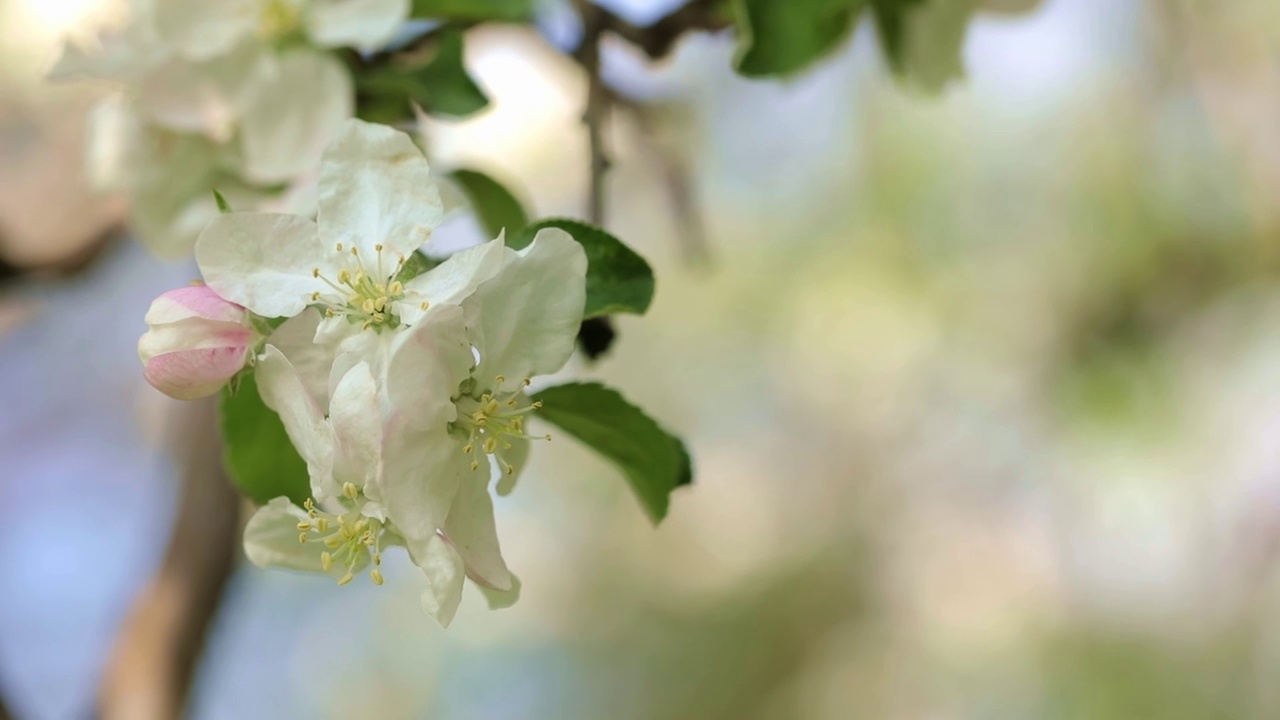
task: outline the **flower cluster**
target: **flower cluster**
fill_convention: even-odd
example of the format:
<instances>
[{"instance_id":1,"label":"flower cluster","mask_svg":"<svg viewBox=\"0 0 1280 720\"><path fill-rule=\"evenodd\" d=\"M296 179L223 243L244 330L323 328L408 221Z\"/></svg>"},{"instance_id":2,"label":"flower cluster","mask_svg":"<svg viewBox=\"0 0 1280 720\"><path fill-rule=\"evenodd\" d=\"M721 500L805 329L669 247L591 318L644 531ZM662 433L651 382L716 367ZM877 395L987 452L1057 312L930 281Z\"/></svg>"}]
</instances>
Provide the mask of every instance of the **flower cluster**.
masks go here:
<instances>
[{"instance_id":1,"label":"flower cluster","mask_svg":"<svg viewBox=\"0 0 1280 720\"><path fill-rule=\"evenodd\" d=\"M317 221L286 214L226 213L213 220L196 241L196 257L206 284L197 290L219 298L231 319L234 311L258 318L287 318L265 337L235 335L241 364L250 361L263 402L277 413L309 472L311 498L302 507L281 496L260 508L247 525L244 548L254 564L333 574L342 585L366 570L373 583L382 584L381 557L386 547L403 546L429 581L423 607L446 625L459 604L464 577L483 587L493 603L513 600L519 585L501 556L489 488L492 480L508 492L522 468L532 440L525 421L540 407L524 392L532 377L558 371L569 358L583 313L587 262L583 248L562 230L544 229L520 252L507 247L502 237L455 254L427 272L410 277L408 258L430 239L443 211L425 159L405 133L349 119L325 151L320 171ZM140 349L149 368L170 355L146 352L182 313L164 308L184 300L161 300ZM188 353L204 352L226 328L202 322L187 336L195 341ZM229 367L206 363L191 381L176 387L208 389ZM257 327L251 318L235 327Z\"/></svg>"},{"instance_id":2,"label":"flower cluster","mask_svg":"<svg viewBox=\"0 0 1280 720\"><path fill-rule=\"evenodd\" d=\"M91 118L90 177L102 188L126 191L135 198L134 225L139 236L158 255L176 257L186 255L203 226L218 213L209 188L216 187L236 206L308 209L305 174L313 168L327 140L353 112L354 92L351 74L330 50L344 46L366 51L382 47L399 31L409 13L409 0L131 0L128 24L102 36L92 50L69 45L50 74L55 78L84 77L109 81L122 89L122 95L100 105Z\"/></svg>"}]
</instances>

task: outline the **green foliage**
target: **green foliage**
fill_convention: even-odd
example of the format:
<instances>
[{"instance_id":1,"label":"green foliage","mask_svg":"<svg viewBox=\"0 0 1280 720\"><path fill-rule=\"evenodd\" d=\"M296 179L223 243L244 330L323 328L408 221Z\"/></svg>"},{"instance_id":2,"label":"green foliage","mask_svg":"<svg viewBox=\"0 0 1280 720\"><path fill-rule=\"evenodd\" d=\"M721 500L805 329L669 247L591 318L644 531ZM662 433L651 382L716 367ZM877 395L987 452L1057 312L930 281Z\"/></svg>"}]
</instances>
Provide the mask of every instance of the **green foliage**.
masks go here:
<instances>
[{"instance_id":1,"label":"green foliage","mask_svg":"<svg viewBox=\"0 0 1280 720\"><path fill-rule=\"evenodd\" d=\"M867 0L736 0L737 26L739 44L735 65L740 74L751 77L788 75L800 71L833 51L850 33Z\"/></svg>"},{"instance_id":2,"label":"green foliage","mask_svg":"<svg viewBox=\"0 0 1280 720\"><path fill-rule=\"evenodd\" d=\"M228 213L232 212L230 205L217 189L213 189L212 192L214 196L215 202L220 213Z\"/></svg>"},{"instance_id":3,"label":"green foliage","mask_svg":"<svg viewBox=\"0 0 1280 720\"><path fill-rule=\"evenodd\" d=\"M488 106L488 98L467 72L464 63L464 34L461 28L445 28L437 32L435 51L428 62L420 67L412 68L394 65L373 68L357 74L358 114L363 119L375 122L394 122L408 116L410 103L418 103L428 114L461 117L472 115Z\"/></svg>"},{"instance_id":4,"label":"green foliage","mask_svg":"<svg viewBox=\"0 0 1280 720\"><path fill-rule=\"evenodd\" d=\"M411 254L406 260L405 264L396 277L400 282L405 283L413 279L437 266L439 262L428 257L420 249Z\"/></svg>"},{"instance_id":5,"label":"green foliage","mask_svg":"<svg viewBox=\"0 0 1280 720\"><path fill-rule=\"evenodd\" d=\"M962 48L971 17L980 10L1009 13L1024 12L1035 7L1040 0L736 0L739 42L736 66L740 74L751 77L783 76L802 71L835 50L851 33L865 9L870 13L887 63L898 76L923 89L937 92L949 81L963 76Z\"/></svg>"},{"instance_id":6,"label":"green foliage","mask_svg":"<svg viewBox=\"0 0 1280 720\"><path fill-rule=\"evenodd\" d=\"M473 170L461 169L453 172L449 176L460 188L467 198L477 218L489 237L495 237L504 230L509 234L519 233L528 223L528 217L520 201L501 184L489 176Z\"/></svg>"},{"instance_id":7,"label":"green foliage","mask_svg":"<svg viewBox=\"0 0 1280 720\"><path fill-rule=\"evenodd\" d=\"M546 389L534 395L533 399L544 403L537 416L556 425L595 450L618 466L655 524L664 518L668 510L670 492L693 481L691 459L682 441L664 430L641 410L628 402L618 392L597 383L570 383Z\"/></svg>"},{"instance_id":8,"label":"green foliage","mask_svg":"<svg viewBox=\"0 0 1280 720\"><path fill-rule=\"evenodd\" d=\"M529 19L533 12L533 0L413 0L411 13L412 17L438 19L483 21L488 20L513 22Z\"/></svg>"},{"instance_id":9,"label":"green foliage","mask_svg":"<svg viewBox=\"0 0 1280 720\"><path fill-rule=\"evenodd\" d=\"M644 259L616 238L600 228L575 220L557 218L543 220L526 227L519 234L507 234L508 246L520 250L532 242L538 230L552 226L566 231L584 247L589 262L586 281L587 296L583 318L588 318L618 313L645 314L651 302L655 285L652 269Z\"/></svg>"},{"instance_id":10,"label":"green foliage","mask_svg":"<svg viewBox=\"0 0 1280 720\"><path fill-rule=\"evenodd\" d=\"M915 7L923 5L926 0L870 0L877 32L881 42L883 52L891 68L900 73L906 69L906 57L909 40L907 18ZM967 0L930 0L929 7L949 5L963 6L968 4Z\"/></svg>"},{"instance_id":11,"label":"green foliage","mask_svg":"<svg viewBox=\"0 0 1280 720\"><path fill-rule=\"evenodd\" d=\"M277 414L264 404L258 392L253 374L246 372L240 375L237 389L224 389L220 404L220 424L225 447L224 464L235 485L241 493L261 505L276 497L286 496L299 506L311 495L306 464L294 448Z\"/></svg>"}]
</instances>

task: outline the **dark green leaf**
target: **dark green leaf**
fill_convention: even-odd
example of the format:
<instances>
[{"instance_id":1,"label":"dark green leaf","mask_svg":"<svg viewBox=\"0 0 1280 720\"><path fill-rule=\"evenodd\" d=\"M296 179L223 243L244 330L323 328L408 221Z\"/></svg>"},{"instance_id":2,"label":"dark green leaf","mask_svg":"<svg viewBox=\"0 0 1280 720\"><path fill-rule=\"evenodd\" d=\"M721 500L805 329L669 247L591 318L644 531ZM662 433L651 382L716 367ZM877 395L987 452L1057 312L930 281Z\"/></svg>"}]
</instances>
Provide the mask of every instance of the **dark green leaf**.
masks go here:
<instances>
[{"instance_id":1,"label":"dark green leaf","mask_svg":"<svg viewBox=\"0 0 1280 720\"><path fill-rule=\"evenodd\" d=\"M224 462L233 482L240 492L260 505L280 496L286 496L300 506L311 494L306 464L294 448L277 414L262 402L253 374L246 371L239 378L238 387L234 393L229 389L224 390L220 403L221 429L225 447Z\"/></svg>"},{"instance_id":2,"label":"dark green leaf","mask_svg":"<svg viewBox=\"0 0 1280 720\"><path fill-rule=\"evenodd\" d=\"M533 12L533 0L413 0L411 17L436 19L518 21L525 20L531 17Z\"/></svg>"},{"instance_id":3,"label":"dark green leaf","mask_svg":"<svg viewBox=\"0 0 1280 720\"><path fill-rule=\"evenodd\" d=\"M586 281L587 296L583 319L617 313L642 314L647 311L653 297L655 282L652 270L644 259L616 238L598 227L574 220L556 218L543 220L526 227L521 233L507 235L508 245L516 250L529 246L539 229L554 227L564 230L583 246L589 262Z\"/></svg>"},{"instance_id":4,"label":"dark green leaf","mask_svg":"<svg viewBox=\"0 0 1280 720\"><path fill-rule=\"evenodd\" d=\"M849 36L867 0L737 0L736 8L738 16L737 31L739 39L735 65L739 74L755 77L788 75L801 70L830 53Z\"/></svg>"},{"instance_id":5,"label":"dark green leaf","mask_svg":"<svg viewBox=\"0 0 1280 720\"><path fill-rule=\"evenodd\" d=\"M409 114L410 103L418 103L428 114L462 117L478 112L487 106L488 98L467 73L464 63L464 34L460 28L446 28L438 32L434 55L424 65L414 68L394 64L375 68L357 75L357 90L360 115L365 120L386 122L401 119Z\"/></svg>"},{"instance_id":6,"label":"dark green leaf","mask_svg":"<svg viewBox=\"0 0 1280 720\"><path fill-rule=\"evenodd\" d=\"M496 237L503 229L508 234L518 234L528 223L528 218L520 201L502 185L487 175L469 169L462 169L452 172L449 177L456 182L469 201L476 216L489 237Z\"/></svg>"},{"instance_id":7,"label":"dark green leaf","mask_svg":"<svg viewBox=\"0 0 1280 720\"><path fill-rule=\"evenodd\" d=\"M682 441L661 428L658 424L616 392L597 383L572 383L545 389L532 398L544 404L536 416L554 424L595 450L621 469L636 495L654 522L659 522L667 515L670 493L678 487L692 482L691 459Z\"/></svg>"},{"instance_id":8,"label":"dark green leaf","mask_svg":"<svg viewBox=\"0 0 1280 720\"><path fill-rule=\"evenodd\" d=\"M230 205L217 189L212 190L217 207L220 213L228 213L232 212Z\"/></svg>"}]
</instances>

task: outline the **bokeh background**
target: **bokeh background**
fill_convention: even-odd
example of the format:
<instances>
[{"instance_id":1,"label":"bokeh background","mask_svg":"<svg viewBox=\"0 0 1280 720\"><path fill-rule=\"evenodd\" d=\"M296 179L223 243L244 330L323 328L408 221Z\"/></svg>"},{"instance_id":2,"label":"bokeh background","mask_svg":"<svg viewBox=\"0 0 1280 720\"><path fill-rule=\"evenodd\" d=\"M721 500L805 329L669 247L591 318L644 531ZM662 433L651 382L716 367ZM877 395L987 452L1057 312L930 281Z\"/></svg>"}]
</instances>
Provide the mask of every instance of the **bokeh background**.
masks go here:
<instances>
[{"instance_id":1,"label":"bokeh background","mask_svg":"<svg viewBox=\"0 0 1280 720\"><path fill-rule=\"evenodd\" d=\"M668 63L652 68L620 43L606 48L605 78L644 107L612 116L608 226L654 264L660 287L648 317L618 319L620 337L608 359L594 366L577 359L568 373L606 379L688 440L697 483L676 493L668 520L653 529L617 473L566 437L539 448L517 494L498 502L499 537L525 591L515 608L491 613L472 587L448 632L420 612L412 566L392 560L384 587L238 568L216 621L191 699L191 718L655 719L1114 720L1280 717L1280 291L1280 5L1272 1L1047 0L1023 17L978 16L964 44L969 79L936 97L894 83L864 26L843 51L794 81L753 83L731 73L731 37L691 37ZM175 470L157 440L168 404L143 382L133 347L150 297L195 277L191 264L161 264L125 240L99 242L121 220L127 199L93 196L80 173L88 90L41 83L60 41L110 12L109 0L0 0L0 249L8 275L0 297L0 690L17 718L88 718L109 648L133 598L161 560L173 511ZM433 124L426 140L438 166L481 166L520 188L538 215L583 213L588 151L580 120L585 81L551 42L572 42L567 10L547 9L542 32L483 27L470 38L468 64L496 104L472 121ZM605 4L640 24L676 3L613 0ZM482 239L476 224L459 218L440 241L459 247Z\"/></svg>"}]
</instances>

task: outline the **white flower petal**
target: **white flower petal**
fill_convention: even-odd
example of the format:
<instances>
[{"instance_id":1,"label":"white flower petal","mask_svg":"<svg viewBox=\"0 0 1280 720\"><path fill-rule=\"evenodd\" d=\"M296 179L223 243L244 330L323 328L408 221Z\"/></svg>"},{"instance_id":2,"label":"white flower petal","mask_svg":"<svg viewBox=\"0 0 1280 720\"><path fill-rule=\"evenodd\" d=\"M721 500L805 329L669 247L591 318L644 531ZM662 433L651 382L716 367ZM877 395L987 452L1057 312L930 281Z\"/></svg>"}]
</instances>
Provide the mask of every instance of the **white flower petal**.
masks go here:
<instances>
[{"instance_id":1,"label":"white flower petal","mask_svg":"<svg viewBox=\"0 0 1280 720\"><path fill-rule=\"evenodd\" d=\"M500 374L505 377L504 389L516 389L523 378L555 372L561 368L572 353L585 301L585 278L587 259L580 245L561 229L547 228L538 232L532 244L509 259L497 275L481 285L463 305L466 310L466 320L473 342L480 352L480 361L473 374L484 384Z\"/></svg>"},{"instance_id":2,"label":"white flower petal","mask_svg":"<svg viewBox=\"0 0 1280 720\"><path fill-rule=\"evenodd\" d=\"M501 610L512 606L518 601L522 585L518 577L512 574L510 589L502 591L487 587L481 584L476 584L486 599L490 610Z\"/></svg>"},{"instance_id":3,"label":"white flower petal","mask_svg":"<svg viewBox=\"0 0 1280 720\"><path fill-rule=\"evenodd\" d=\"M312 292L326 292L330 288L312 274L317 267L336 276L336 270L329 266L332 262L331 254L319 252L316 224L307 219L291 215L258 213L227 213L214 218L200 235L196 244L196 259L206 283L222 296L264 317L293 317L309 304Z\"/></svg>"},{"instance_id":4,"label":"white flower petal","mask_svg":"<svg viewBox=\"0 0 1280 720\"><path fill-rule=\"evenodd\" d=\"M514 252L505 247L504 236L500 235L497 239L474 246L455 253L438 266L410 281L405 287L408 300L397 304L397 311L404 323L414 325L423 314L420 304L424 299L432 306L457 304L472 294L479 285L493 277L500 271L507 253L514 257Z\"/></svg>"},{"instance_id":5,"label":"white flower petal","mask_svg":"<svg viewBox=\"0 0 1280 720\"><path fill-rule=\"evenodd\" d=\"M383 472L378 483L378 493L408 543L423 543L443 525L462 478L472 474L470 466L475 456L462 453L463 441L450 435L447 425L457 417L451 397L468 374L472 360L461 323L461 310L453 306L428 315L422 323L403 333L389 360L383 390L389 403L383 446ZM488 477L487 463L482 473Z\"/></svg>"},{"instance_id":6,"label":"white flower petal","mask_svg":"<svg viewBox=\"0 0 1280 720\"><path fill-rule=\"evenodd\" d=\"M440 625L447 628L451 622L461 601L463 581L465 577L463 560L452 546L438 535L434 535L417 548L410 544L409 548L412 559L428 578L429 588L422 593L421 600L424 610L435 618Z\"/></svg>"},{"instance_id":7,"label":"white flower petal","mask_svg":"<svg viewBox=\"0 0 1280 720\"><path fill-rule=\"evenodd\" d=\"M510 437L505 439L512 446L504 450L503 457L513 467L512 474L501 473L496 486L496 491L499 496L506 496L512 492L519 478L522 474L530 456L531 444L530 440L516 437Z\"/></svg>"},{"instance_id":8,"label":"white flower petal","mask_svg":"<svg viewBox=\"0 0 1280 720\"><path fill-rule=\"evenodd\" d=\"M381 463L383 421L378 391L368 363L360 362L348 371L335 388L330 405L330 422L336 441L334 464L334 475L337 482L351 482L363 489L377 476ZM374 492L376 501L376 487L370 487Z\"/></svg>"},{"instance_id":9,"label":"white flower petal","mask_svg":"<svg viewBox=\"0 0 1280 720\"><path fill-rule=\"evenodd\" d=\"M245 37L253 33L265 0L162 0L155 3L155 21L157 31L164 42L192 60L204 60L228 53Z\"/></svg>"},{"instance_id":10,"label":"white flower petal","mask_svg":"<svg viewBox=\"0 0 1280 720\"><path fill-rule=\"evenodd\" d=\"M304 309L301 313L289 319L274 330L266 341L277 348L289 361L298 373L309 396L315 399L320 408L328 408L330 395L329 374L334 361L333 349L315 344L313 339L322 316L318 310Z\"/></svg>"},{"instance_id":11,"label":"white flower petal","mask_svg":"<svg viewBox=\"0 0 1280 720\"><path fill-rule=\"evenodd\" d=\"M297 523L308 519L305 511L294 505L287 497L278 497L258 509L251 517L246 526L244 536L244 548L249 561L262 568L279 567L304 571L323 572L319 554L325 549L321 543L299 543Z\"/></svg>"},{"instance_id":12,"label":"white flower petal","mask_svg":"<svg viewBox=\"0 0 1280 720\"><path fill-rule=\"evenodd\" d=\"M468 576L478 583L498 590L509 590L511 586L511 575L502 556L495 523L493 503L488 490L489 472L477 472L462 480L443 529L446 536L462 557L466 565ZM486 467L488 458L482 458Z\"/></svg>"},{"instance_id":13,"label":"white flower petal","mask_svg":"<svg viewBox=\"0 0 1280 720\"><path fill-rule=\"evenodd\" d=\"M407 255L426 243L443 215L442 203L425 158L407 135L388 127L351 119L344 124L324 154L319 185L318 216L322 241L330 248L337 243L362 248L367 262L374 258L373 245L383 244L393 263L396 255Z\"/></svg>"},{"instance_id":14,"label":"white flower petal","mask_svg":"<svg viewBox=\"0 0 1280 720\"><path fill-rule=\"evenodd\" d=\"M158 125L179 131L199 133L219 142L230 139L246 93L256 78L256 70L263 60L262 49L252 44L245 44L232 53L206 62L195 63L174 57L158 65L139 80L138 108L143 115Z\"/></svg>"},{"instance_id":15,"label":"white flower petal","mask_svg":"<svg viewBox=\"0 0 1280 720\"><path fill-rule=\"evenodd\" d=\"M244 153L244 171L247 178L260 183L286 182L318 166L324 147L354 111L354 88L348 71L337 59L325 53L301 49L280 54L270 74L261 75L247 93L242 112L240 132Z\"/></svg>"},{"instance_id":16,"label":"white flower petal","mask_svg":"<svg viewBox=\"0 0 1280 720\"><path fill-rule=\"evenodd\" d=\"M323 47L353 47L363 52L372 52L385 46L394 36L408 16L410 9L410 0L313 0L306 19L308 34L314 43Z\"/></svg>"},{"instance_id":17,"label":"white flower petal","mask_svg":"<svg viewBox=\"0 0 1280 720\"><path fill-rule=\"evenodd\" d=\"M246 526L244 536L244 549L249 560L258 567L269 568L283 568L325 574L320 556L326 549L323 543L314 540L300 544L297 524L308 519L306 512L294 505L284 496L272 500L253 514ZM336 562L327 573L336 579L347 573L348 566ZM351 569L357 572L368 564L368 554L362 553L357 556L357 564Z\"/></svg>"},{"instance_id":18,"label":"white flower petal","mask_svg":"<svg viewBox=\"0 0 1280 720\"><path fill-rule=\"evenodd\" d=\"M334 450L333 433L318 403L308 394L300 376L284 355L275 346L267 345L257 362L255 376L260 394L265 404L278 414L293 445L307 464L313 495L317 501L336 496L340 492L333 478Z\"/></svg>"}]
</instances>

